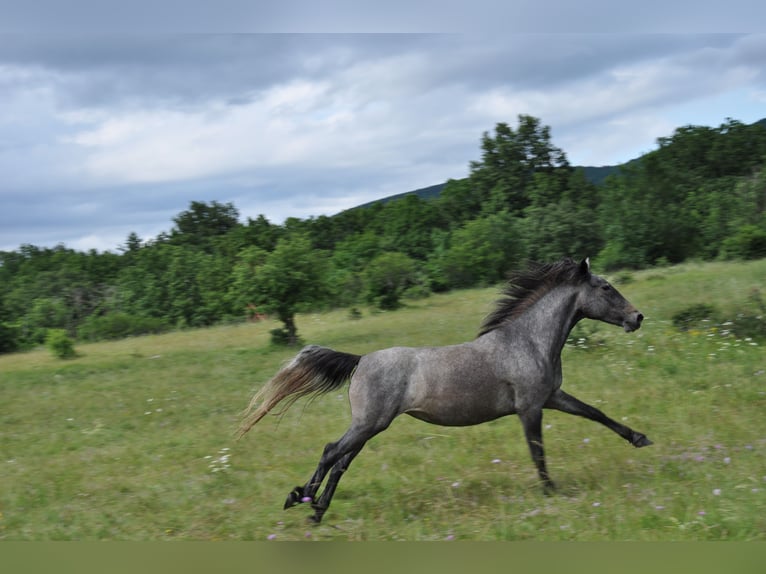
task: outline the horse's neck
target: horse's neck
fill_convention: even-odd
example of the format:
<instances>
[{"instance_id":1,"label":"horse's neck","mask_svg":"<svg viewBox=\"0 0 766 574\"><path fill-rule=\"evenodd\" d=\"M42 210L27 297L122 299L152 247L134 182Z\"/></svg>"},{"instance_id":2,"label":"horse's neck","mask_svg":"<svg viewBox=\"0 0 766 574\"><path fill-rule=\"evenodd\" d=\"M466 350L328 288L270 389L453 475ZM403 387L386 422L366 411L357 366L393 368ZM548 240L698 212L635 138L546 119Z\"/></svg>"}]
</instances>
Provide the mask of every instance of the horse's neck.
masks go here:
<instances>
[{"instance_id":1,"label":"horse's neck","mask_svg":"<svg viewBox=\"0 0 766 574\"><path fill-rule=\"evenodd\" d=\"M580 318L575 304L577 297L577 292L571 287L562 286L552 289L532 305L511 324L515 327L515 335L529 338L537 348L552 357L559 357L571 330Z\"/></svg>"}]
</instances>

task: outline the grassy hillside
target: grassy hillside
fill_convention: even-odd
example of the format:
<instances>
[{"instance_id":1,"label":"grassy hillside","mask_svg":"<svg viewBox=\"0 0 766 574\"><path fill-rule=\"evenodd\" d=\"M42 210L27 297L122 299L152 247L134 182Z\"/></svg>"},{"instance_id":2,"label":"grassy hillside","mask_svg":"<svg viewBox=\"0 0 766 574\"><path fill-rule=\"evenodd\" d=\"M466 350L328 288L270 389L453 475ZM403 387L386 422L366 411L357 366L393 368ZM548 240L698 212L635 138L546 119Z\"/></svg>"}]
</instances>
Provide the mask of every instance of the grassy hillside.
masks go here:
<instances>
[{"instance_id":1,"label":"grassy hillside","mask_svg":"<svg viewBox=\"0 0 766 574\"><path fill-rule=\"evenodd\" d=\"M651 437L655 445L638 451L596 423L549 411L544 420L549 469L561 492L548 498L541 493L518 420L512 417L469 428L445 428L402 417L369 444L347 472L321 527L307 525L308 508L281 509L287 492L310 477L325 443L343 433L350 419L345 391L327 395L308 405L299 403L282 418L268 417L239 443L232 439L239 415L252 394L294 351L268 347L270 321L79 346L78 359L58 361L45 350L0 357L0 540L267 540L452 540L762 540L766 538L766 344L731 335L726 327L702 323L683 333L672 326L672 315L694 303L712 304L734 319L766 284L766 262L695 264L618 276L621 291L647 316L643 329L630 335L608 325L583 324L564 353L565 389ZM471 339L496 296L494 288L431 296L395 313L365 314L358 320L349 320L347 310L297 317L304 340L359 353L395 345L442 345Z\"/></svg>"}]
</instances>

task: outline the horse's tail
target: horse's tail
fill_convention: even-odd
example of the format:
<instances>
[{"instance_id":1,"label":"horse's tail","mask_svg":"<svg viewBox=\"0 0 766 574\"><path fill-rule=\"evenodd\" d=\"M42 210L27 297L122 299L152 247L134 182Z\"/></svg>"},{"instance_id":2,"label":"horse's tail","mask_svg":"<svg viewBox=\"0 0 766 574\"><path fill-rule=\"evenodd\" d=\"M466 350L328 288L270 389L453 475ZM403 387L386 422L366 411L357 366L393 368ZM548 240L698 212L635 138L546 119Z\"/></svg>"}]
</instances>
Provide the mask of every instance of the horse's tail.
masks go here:
<instances>
[{"instance_id":1,"label":"horse's tail","mask_svg":"<svg viewBox=\"0 0 766 574\"><path fill-rule=\"evenodd\" d=\"M245 434L259 421L284 399L288 400L280 412L284 412L297 400L305 396L323 394L339 388L350 378L361 359L360 355L338 352L325 347L311 345L304 348L266 384L253 397L245 411L237 434L240 439Z\"/></svg>"}]
</instances>

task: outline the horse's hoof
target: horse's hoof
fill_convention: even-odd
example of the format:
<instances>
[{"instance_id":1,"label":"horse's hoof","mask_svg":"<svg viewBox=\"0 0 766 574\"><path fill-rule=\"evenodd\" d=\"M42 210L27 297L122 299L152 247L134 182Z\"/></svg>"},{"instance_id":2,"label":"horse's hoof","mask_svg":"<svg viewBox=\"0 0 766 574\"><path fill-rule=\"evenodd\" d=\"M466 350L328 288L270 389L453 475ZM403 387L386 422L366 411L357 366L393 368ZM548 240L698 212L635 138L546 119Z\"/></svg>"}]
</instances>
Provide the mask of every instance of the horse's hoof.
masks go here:
<instances>
[{"instance_id":1,"label":"horse's hoof","mask_svg":"<svg viewBox=\"0 0 766 574\"><path fill-rule=\"evenodd\" d=\"M556 494L557 488L555 484L555 483L551 481L548 481L543 484L543 493L548 496Z\"/></svg>"},{"instance_id":2,"label":"horse's hoof","mask_svg":"<svg viewBox=\"0 0 766 574\"><path fill-rule=\"evenodd\" d=\"M303 488L297 485L288 495L284 504L283 509L287 509L301 502L303 498Z\"/></svg>"},{"instance_id":3,"label":"horse's hoof","mask_svg":"<svg viewBox=\"0 0 766 574\"><path fill-rule=\"evenodd\" d=\"M315 514L308 517L307 518L307 522L316 525L320 524L322 519L322 516L318 514Z\"/></svg>"},{"instance_id":4,"label":"horse's hoof","mask_svg":"<svg viewBox=\"0 0 766 574\"><path fill-rule=\"evenodd\" d=\"M651 445L654 443L644 435L640 433L634 433L633 440L631 441L632 445L638 448Z\"/></svg>"}]
</instances>

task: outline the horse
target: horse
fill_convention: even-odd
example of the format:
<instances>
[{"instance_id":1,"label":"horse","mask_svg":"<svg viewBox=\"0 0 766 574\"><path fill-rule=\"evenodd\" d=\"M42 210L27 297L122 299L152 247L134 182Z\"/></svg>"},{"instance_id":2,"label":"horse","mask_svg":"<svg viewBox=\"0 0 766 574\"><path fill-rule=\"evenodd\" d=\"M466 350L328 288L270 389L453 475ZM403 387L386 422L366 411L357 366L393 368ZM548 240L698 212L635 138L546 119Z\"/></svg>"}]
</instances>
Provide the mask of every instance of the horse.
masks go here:
<instances>
[{"instance_id":1,"label":"horse","mask_svg":"<svg viewBox=\"0 0 766 574\"><path fill-rule=\"evenodd\" d=\"M616 421L561 389L562 379L561 353L572 328L584 317L622 327L627 333L640 329L644 316L605 279L591 272L588 257L579 262L568 258L552 263L533 263L511 274L493 311L485 319L475 340L443 347L395 347L359 355L315 345L306 346L254 395L243 415L238 433L240 438L283 400L282 413L301 397L312 397L338 389L350 378L348 394L353 418L348 429L337 441L326 444L313 476L302 486L296 486L288 495L283 509L309 502L314 513L309 520L320 524L341 478L367 441L387 428L398 415L406 414L429 423L447 426L475 425L516 413L520 419L532 459L546 495L556 490L547 470L542 437L543 409L555 409L601 423L637 448L653 444L646 436ZM328 473L329 477L321 495L317 494Z\"/></svg>"}]
</instances>

